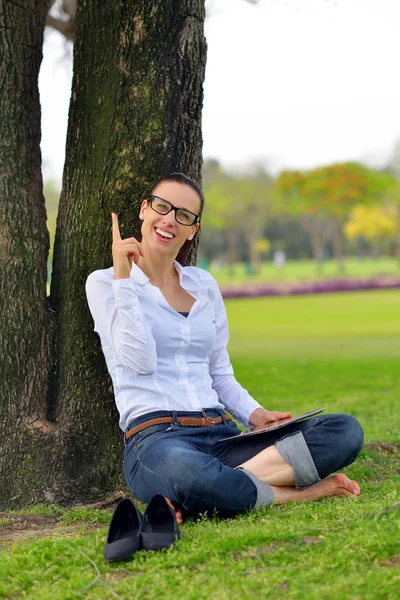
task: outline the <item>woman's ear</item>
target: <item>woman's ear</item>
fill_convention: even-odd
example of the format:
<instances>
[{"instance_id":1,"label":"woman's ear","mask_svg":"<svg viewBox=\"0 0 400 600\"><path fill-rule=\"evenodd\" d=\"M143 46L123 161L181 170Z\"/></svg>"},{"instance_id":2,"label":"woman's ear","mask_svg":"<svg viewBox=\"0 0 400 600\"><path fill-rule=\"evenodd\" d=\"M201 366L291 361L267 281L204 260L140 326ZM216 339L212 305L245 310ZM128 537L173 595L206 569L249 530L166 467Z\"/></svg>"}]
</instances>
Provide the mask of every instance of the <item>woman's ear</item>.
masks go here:
<instances>
[{"instance_id":1,"label":"woman's ear","mask_svg":"<svg viewBox=\"0 0 400 600\"><path fill-rule=\"evenodd\" d=\"M192 240L196 234L200 226L200 225L198 222L195 226L194 224L192 231L190 235L187 239L190 240Z\"/></svg>"},{"instance_id":2,"label":"woman's ear","mask_svg":"<svg viewBox=\"0 0 400 600\"><path fill-rule=\"evenodd\" d=\"M141 207L139 215L139 219L142 220L144 219L145 211L145 210L147 207L147 201L146 199L142 201Z\"/></svg>"}]
</instances>

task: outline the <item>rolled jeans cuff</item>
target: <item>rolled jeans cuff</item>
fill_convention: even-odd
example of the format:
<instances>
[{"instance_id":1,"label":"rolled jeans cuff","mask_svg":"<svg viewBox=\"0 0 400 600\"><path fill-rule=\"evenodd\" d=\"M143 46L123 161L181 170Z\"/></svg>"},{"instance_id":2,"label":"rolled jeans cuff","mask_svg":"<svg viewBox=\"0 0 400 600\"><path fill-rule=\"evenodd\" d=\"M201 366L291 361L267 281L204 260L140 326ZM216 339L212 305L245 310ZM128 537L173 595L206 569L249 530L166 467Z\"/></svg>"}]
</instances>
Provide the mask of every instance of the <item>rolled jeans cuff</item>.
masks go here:
<instances>
[{"instance_id":1,"label":"rolled jeans cuff","mask_svg":"<svg viewBox=\"0 0 400 600\"><path fill-rule=\"evenodd\" d=\"M238 469L244 472L251 480L256 487L257 495L256 503L254 504L253 508L258 508L262 506L266 505L270 506L273 502L275 498L273 491L271 487L268 483L262 481L258 478L251 472L246 469L239 467Z\"/></svg>"},{"instance_id":2,"label":"rolled jeans cuff","mask_svg":"<svg viewBox=\"0 0 400 600\"><path fill-rule=\"evenodd\" d=\"M302 432L289 435L277 441L275 445L282 458L287 461L294 471L295 483L297 488L307 487L321 481L314 462Z\"/></svg>"}]
</instances>

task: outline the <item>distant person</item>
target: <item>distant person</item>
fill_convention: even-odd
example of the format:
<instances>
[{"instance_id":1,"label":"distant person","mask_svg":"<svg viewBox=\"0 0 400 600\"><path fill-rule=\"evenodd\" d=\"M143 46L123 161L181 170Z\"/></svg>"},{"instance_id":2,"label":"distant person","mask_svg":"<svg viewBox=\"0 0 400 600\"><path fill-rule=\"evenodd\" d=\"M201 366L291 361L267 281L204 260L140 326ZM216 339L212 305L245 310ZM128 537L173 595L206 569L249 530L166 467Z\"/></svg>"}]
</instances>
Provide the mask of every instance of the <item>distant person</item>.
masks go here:
<instances>
[{"instance_id":1,"label":"distant person","mask_svg":"<svg viewBox=\"0 0 400 600\"><path fill-rule=\"evenodd\" d=\"M216 511L225 516L276 502L315 500L327 496L359 496L359 485L342 474L328 475L355 461L363 445L363 432L355 418L345 415L326 415L289 426L285 430L223 443L222 439L240 433L227 410L243 425L259 428L288 417L292 413L266 410L236 381L227 351L228 329L225 307L217 283L209 273L193 266L184 266L187 255L198 233L204 202L203 194L196 182L182 174L176 173L159 179L142 203L139 216L142 221L140 241L132 237L121 239L117 215L112 215L113 267L96 271L88 277L86 288L89 305L111 377L125 443L123 470L127 484L136 498L145 503L155 494L163 494L174 509L180 524L183 510L193 514Z\"/></svg>"},{"instance_id":2,"label":"distant person","mask_svg":"<svg viewBox=\"0 0 400 600\"><path fill-rule=\"evenodd\" d=\"M274 264L277 268L277 269L281 270L285 267L286 257L285 252L281 250L278 250L274 252L273 256L273 260Z\"/></svg>"}]
</instances>

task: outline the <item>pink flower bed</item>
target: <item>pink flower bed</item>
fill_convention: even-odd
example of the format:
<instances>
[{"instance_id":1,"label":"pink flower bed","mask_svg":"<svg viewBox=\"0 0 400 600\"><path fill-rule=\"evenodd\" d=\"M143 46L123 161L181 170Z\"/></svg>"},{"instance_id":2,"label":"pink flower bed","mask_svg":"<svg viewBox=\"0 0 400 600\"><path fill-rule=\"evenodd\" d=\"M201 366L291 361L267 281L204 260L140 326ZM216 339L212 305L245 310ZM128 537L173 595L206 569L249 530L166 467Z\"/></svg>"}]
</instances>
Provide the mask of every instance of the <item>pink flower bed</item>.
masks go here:
<instances>
[{"instance_id":1,"label":"pink flower bed","mask_svg":"<svg viewBox=\"0 0 400 600\"><path fill-rule=\"evenodd\" d=\"M353 291L400 288L400 278L390 278L352 279L333 279L321 281L314 281L289 284L274 283L264 284L249 284L238 287L230 286L221 286L221 291L224 298L257 297L268 296L291 295L316 294Z\"/></svg>"}]
</instances>

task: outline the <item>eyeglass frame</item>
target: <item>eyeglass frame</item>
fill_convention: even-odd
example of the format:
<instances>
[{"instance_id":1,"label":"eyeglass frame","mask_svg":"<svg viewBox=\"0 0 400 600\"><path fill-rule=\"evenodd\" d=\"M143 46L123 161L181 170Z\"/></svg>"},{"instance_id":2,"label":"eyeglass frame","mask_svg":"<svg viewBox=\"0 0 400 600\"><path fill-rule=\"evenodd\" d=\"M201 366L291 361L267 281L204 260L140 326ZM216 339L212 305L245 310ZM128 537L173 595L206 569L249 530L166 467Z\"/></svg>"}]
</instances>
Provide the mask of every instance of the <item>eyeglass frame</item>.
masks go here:
<instances>
[{"instance_id":1,"label":"eyeglass frame","mask_svg":"<svg viewBox=\"0 0 400 600\"><path fill-rule=\"evenodd\" d=\"M199 222L199 215L197 215L191 211L185 208L179 207L175 207L171 202L156 195L150 195L147 201L151 209L155 212L164 216L168 214L173 210L175 213L175 219L178 224L191 227L192 226ZM177 220L177 211L183 210L189 213L195 217L194 223L188 224L182 223ZM161 213L154 208L153 209L152 202L155 199L157 199L167 203L172 207L165 213Z\"/></svg>"}]
</instances>

